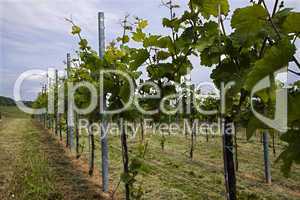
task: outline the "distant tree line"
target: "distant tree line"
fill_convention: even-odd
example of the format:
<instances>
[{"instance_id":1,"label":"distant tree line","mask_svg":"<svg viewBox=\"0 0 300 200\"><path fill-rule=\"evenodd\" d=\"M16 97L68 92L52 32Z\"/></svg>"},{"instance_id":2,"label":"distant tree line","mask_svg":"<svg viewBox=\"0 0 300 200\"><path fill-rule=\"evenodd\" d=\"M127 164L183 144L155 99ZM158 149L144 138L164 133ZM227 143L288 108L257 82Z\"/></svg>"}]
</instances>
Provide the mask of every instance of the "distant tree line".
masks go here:
<instances>
[{"instance_id":1,"label":"distant tree line","mask_svg":"<svg viewBox=\"0 0 300 200\"><path fill-rule=\"evenodd\" d=\"M0 96L0 106L16 106L16 104L14 100L8 97ZM26 106L31 107L33 102L31 101L23 101L23 102Z\"/></svg>"}]
</instances>

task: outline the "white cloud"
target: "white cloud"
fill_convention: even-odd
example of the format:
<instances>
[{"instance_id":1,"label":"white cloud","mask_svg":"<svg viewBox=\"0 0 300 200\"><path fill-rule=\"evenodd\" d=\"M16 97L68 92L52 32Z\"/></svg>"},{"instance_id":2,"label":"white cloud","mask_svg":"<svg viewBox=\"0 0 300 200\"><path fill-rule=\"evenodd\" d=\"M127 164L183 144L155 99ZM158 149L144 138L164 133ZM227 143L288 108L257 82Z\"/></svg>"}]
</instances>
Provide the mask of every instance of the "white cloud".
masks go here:
<instances>
[{"instance_id":1,"label":"white cloud","mask_svg":"<svg viewBox=\"0 0 300 200\"><path fill-rule=\"evenodd\" d=\"M97 31L97 13L104 10L106 21L106 41L109 42L121 33L121 29L119 22L126 13L148 19L150 23L149 30L155 33L168 33L168 30L162 29L161 18L169 15L168 11L160 5L162 0L60 0L0 0L0 70L1 87L5 84L5 88L9 88L7 85L11 85L14 79L23 71L37 67L46 69L49 66L55 66L60 69L64 68L62 62L65 58L67 52L73 52L77 45L77 39L70 35L71 25L63 19L72 17L75 22L82 27L84 37L88 39L93 47L97 50ZM199 68L200 62L198 58L193 60L196 69L193 72L193 79L197 81L202 80L209 81L210 68ZM249 5L249 1L234 0L230 0L233 10L238 7L242 6ZM286 0L286 7L296 7L296 10L300 10L299 0ZM185 5L189 0L177 0L180 4ZM176 12L182 12L183 8ZM5 79L5 83L1 81Z\"/></svg>"}]
</instances>

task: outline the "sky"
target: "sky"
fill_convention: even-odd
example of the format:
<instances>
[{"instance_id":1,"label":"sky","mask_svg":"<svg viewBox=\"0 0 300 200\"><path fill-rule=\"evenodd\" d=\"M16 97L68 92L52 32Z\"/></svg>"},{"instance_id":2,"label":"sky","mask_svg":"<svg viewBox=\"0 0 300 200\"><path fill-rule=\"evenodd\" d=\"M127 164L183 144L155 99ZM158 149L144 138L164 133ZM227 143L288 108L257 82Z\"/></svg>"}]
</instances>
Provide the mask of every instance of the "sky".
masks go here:
<instances>
[{"instance_id":1,"label":"sky","mask_svg":"<svg viewBox=\"0 0 300 200\"><path fill-rule=\"evenodd\" d=\"M101 11L105 12L106 39L106 43L111 41L121 34L120 20L128 13L133 17L136 16L149 20L148 32L162 34L169 34L168 30L164 29L161 24L161 19L168 16L168 10L161 5L161 0L0 0L0 96L4 96L13 97L13 89L16 79L25 71L32 69L39 69L46 70L51 67L63 71L65 67L64 63L67 53L74 54L78 42L77 38L70 34L71 25L63 19L68 18L72 18L74 22L82 28L84 37L88 39L94 49L98 49L97 13ZM22 87L22 94L23 100L34 100L41 87L42 82L41 77L33 77L24 82L24 87ZM210 81L211 69L200 66L200 60L197 58L193 58L194 69L192 72L192 78L193 82L197 83ZM248 5L250 0L230 0L231 10ZM300 4L299 0L285 0L287 7L294 7L298 12L300 9ZM187 4L188 0L177 0L181 7L177 12L179 14L183 11ZM225 28L229 29L228 22ZM299 41L297 46L300 46Z\"/></svg>"}]
</instances>

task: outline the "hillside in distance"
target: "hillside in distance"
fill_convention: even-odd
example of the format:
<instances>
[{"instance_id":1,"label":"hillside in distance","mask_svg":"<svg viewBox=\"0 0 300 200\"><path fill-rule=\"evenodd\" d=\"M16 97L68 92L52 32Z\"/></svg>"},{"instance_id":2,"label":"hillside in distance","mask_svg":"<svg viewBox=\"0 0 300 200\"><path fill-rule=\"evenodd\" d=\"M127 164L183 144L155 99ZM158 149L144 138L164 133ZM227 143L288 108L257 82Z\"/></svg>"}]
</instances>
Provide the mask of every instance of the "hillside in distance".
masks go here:
<instances>
[{"instance_id":1,"label":"hillside in distance","mask_svg":"<svg viewBox=\"0 0 300 200\"><path fill-rule=\"evenodd\" d=\"M11 98L2 96L0 96L0 106L16 106L16 102ZM26 106L31 107L33 102L31 101L22 101Z\"/></svg>"},{"instance_id":2,"label":"hillside in distance","mask_svg":"<svg viewBox=\"0 0 300 200\"><path fill-rule=\"evenodd\" d=\"M0 106L15 106L16 105L14 100L8 97L0 96Z\"/></svg>"}]
</instances>

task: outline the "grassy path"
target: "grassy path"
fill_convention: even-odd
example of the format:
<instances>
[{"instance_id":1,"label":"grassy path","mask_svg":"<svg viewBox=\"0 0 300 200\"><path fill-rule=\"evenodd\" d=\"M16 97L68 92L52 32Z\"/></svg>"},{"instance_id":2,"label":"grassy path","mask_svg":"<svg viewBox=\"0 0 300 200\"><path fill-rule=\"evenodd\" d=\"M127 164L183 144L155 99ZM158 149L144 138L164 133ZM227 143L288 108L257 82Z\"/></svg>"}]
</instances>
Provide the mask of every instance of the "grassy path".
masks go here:
<instances>
[{"instance_id":1,"label":"grassy path","mask_svg":"<svg viewBox=\"0 0 300 200\"><path fill-rule=\"evenodd\" d=\"M79 160L75 160L75 153L65 149L65 141L60 142L55 138L54 134L45 130L35 121L25 116L15 114L15 110L10 113L8 109L6 116L0 123L0 200L63 200L78 200L109 199L101 193L101 182L99 173L101 168L100 141L96 138L95 166L95 177L89 177L87 164L88 154L87 136L83 133L80 137L83 151ZM195 146L195 157L193 161L188 158L189 140L181 136L166 137L165 151L161 152L160 143L160 137L156 135L145 135L148 142L148 150L146 154L145 161L149 169L149 173L141 173L137 178L136 188L140 185L144 193L143 199L182 200L224 200L224 185L222 151L220 138L210 138L208 143L204 137L198 137ZM264 183L262 146L258 137L246 142L243 134L239 134L239 153L240 169L237 175L238 200L296 200L300 199L300 165L294 165L291 178L285 178L280 171L280 165L275 163L277 156L271 155L273 182L271 186ZM110 173L111 187L115 188L119 181L122 170L122 162L120 140L119 136L111 136L109 140L110 150ZM138 152L139 144L139 138L128 139L129 153L131 158ZM117 190L118 196L122 196L124 187L121 183ZM284 146L277 142L277 148L278 154ZM65 132L62 138L65 140Z\"/></svg>"},{"instance_id":2,"label":"grassy path","mask_svg":"<svg viewBox=\"0 0 300 200\"><path fill-rule=\"evenodd\" d=\"M101 193L100 180L95 177L89 179L84 162L80 160L76 161L68 151L50 134L39 128L37 124L29 118L9 118L3 119L0 123L0 200L14 199L21 200L59 200L63 199L70 200L82 200L105 199Z\"/></svg>"},{"instance_id":3,"label":"grassy path","mask_svg":"<svg viewBox=\"0 0 300 200\"><path fill-rule=\"evenodd\" d=\"M8 194L7 190L9 187L11 182L13 181L12 178L14 174L14 168L17 164L21 150L21 146L25 145L22 139L22 134L20 134L18 128L21 123L24 122L23 119L17 119L13 120L3 119L0 123L0 179L0 199L6 199Z\"/></svg>"}]
</instances>

